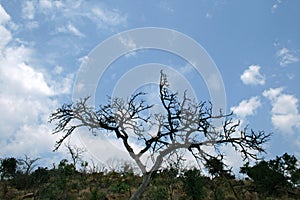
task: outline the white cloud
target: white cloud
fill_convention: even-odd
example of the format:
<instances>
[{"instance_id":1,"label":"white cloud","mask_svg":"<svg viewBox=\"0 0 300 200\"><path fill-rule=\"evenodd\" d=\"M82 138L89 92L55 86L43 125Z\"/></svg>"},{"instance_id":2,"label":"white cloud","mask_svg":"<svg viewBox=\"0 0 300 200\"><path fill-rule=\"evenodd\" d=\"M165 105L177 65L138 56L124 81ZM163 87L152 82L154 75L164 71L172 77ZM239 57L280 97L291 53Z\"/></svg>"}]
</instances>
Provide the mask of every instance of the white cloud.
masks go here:
<instances>
[{"instance_id":1,"label":"white cloud","mask_svg":"<svg viewBox=\"0 0 300 200\"><path fill-rule=\"evenodd\" d=\"M72 79L72 75L67 76L58 81L51 79L47 80L43 72L36 69L28 63L30 63L33 52L32 50L23 46L16 47L7 47L3 52L1 56L0 63L0 78L1 82L5 82L6 84L0 86L2 92L11 93L9 94L27 95L32 94L40 96L50 96L62 94L70 92L71 85L68 85Z\"/></svg>"},{"instance_id":2,"label":"white cloud","mask_svg":"<svg viewBox=\"0 0 300 200\"><path fill-rule=\"evenodd\" d=\"M130 49L134 49L138 47L137 46L135 42L134 43L133 39L129 38L119 37L119 40L126 48Z\"/></svg>"},{"instance_id":3,"label":"white cloud","mask_svg":"<svg viewBox=\"0 0 300 200\"><path fill-rule=\"evenodd\" d=\"M42 13L47 19L52 20L56 19L62 17L60 16L66 17L68 16L68 12L72 11L75 4L77 4L77 1L68 1L50 0L39 0L39 2L35 1L34 1L37 13ZM64 5L68 3L70 4L68 5Z\"/></svg>"},{"instance_id":4,"label":"white cloud","mask_svg":"<svg viewBox=\"0 0 300 200\"><path fill-rule=\"evenodd\" d=\"M127 19L127 15L121 15L121 13L117 10L116 9L110 10L104 9L100 7L96 7L92 9L92 11L96 18L96 20L99 20L110 26L114 26L119 25L125 23Z\"/></svg>"},{"instance_id":5,"label":"white cloud","mask_svg":"<svg viewBox=\"0 0 300 200\"><path fill-rule=\"evenodd\" d=\"M55 20L58 23L54 29L60 32L71 32L76 35L81 37L85 35L77 29L78 25L83 25L83 22L87 19L96 25L97 28L104 29L111 29L117 26L122 26L126 25L127 21L127 14L124 14L119 11L120 10L107 8L104 3L100 2L97 3L88 1L60 1L40 0L39 3L35 2L36 13L43 14L46 20L51 21ZM58 22L69 20L69 25L65 26Z\"/></svg>"},{"instance_id":6,"label":"white cloud","mask_svg":"<svg viewBox=\"0 0 300 200\"><path fill-rule=\"evenodd\" d=\"M17 47L7 47L3 53L0 62L0 70L1 74L0 76L0 80L7 83L1 87L4 91L10 91L25 95L28 94L35 94L48 96L62 94L60 93L65 93L66 90L70 91L70 86L62 86L64 82L69 80L72 77L67 77L59 82L53 81L51 80L47 81L43 73L34 68L27 63L31 62L30 58L32 57L33 51L30 49L23 46ZM56 88L61 88L61 90L57 90Z\"/></svg>"},{"instance_id":7,"label":"white cloud","mask_svg":"<svg viewBox=\"0 0 300 200\"><path fill-rule=\"evenodd\" d=\"M19 88L20 88L25 92L37 92L47 96L53 94L53 92L46 82L43 73L39 72L35 70L31 67L24 63L20 63L19 65L14 68L11 68L11 70L7 70L7 78L10 78L10 82L11 81L15 83L19 83Z\"/></svg>"},{"instance_id":8,"label":"white cloud","mask_svg":"<svg viewBox=\"0 0 300 200\"><path fill-rule=\"evenodd\" d=\"M10 20L10 17L5 10L1 5L0 3L0 24L4 24Z\"/></svg>"},{"instance_id":9,"label":"white cloud","mask_svg":"<svg viewBox=\"0 0 300 200\"><path fill-rule=\"evenodd\" d=\"M74 25L70 23L71 24L68 24L67 28L70 32L79 37L84 37L84 34L79 31Z\"/></svg>"},{"instance_id":10,"label":"white cloud","mask_svg":"<svg viewBox=\"0 0 300 200\"><path fill-rule=\"evenodd\" d=\"M239 117L239 118L244 119L248 116L254 115L256 110L261 106L260 98L258 96L254 96L256 97L253 97L248 100L244 100L240 102L238 106L235 106L231 107L231 111Z\"/></svg>"},{"instance_id":11,"label":"white cloud","mask_svg":"<svg viewBox=\"0 0 300 200\"><path fill-rule=\"evenodd\" d=\"M185 63L187 64L179 68L179 72L182 74L186 75L192 72L193 72L194 68L194 66L189 63Z\"/></svg>"},{"instance_id":12,"label":"white cloud","mask_svg":"<svg viewBox=\"0 0 300 200\"><path fill-rule=\"evenodd\" d=\"M294 96L289 94L285 94L282 92L283 88L271 88L268 90L263 91L263 95L271 101L272 107L271 113L272 117L272 122L274 127L284 133L292 133L294 129L296 129L300 130L300 115L298 109L298 99Z\"/></svg>"},{"instance_id":13,"label":"white cloud","mask_svg":"<svg viewBox=\"0 0 300 200\"><path fill-rule=\"evenodd\" d=\"M171 6L168 2L164 1L162 1L159 3L159 7L168 12L169 13L175 13L175 9L171 7Z\"/></svg>"},{"instance_id":14,"label":"white cloud","mask_svg":"<svg viewBox=\"0 0 300 200\"><path fill-rule=\"evenodd\" d=\"M80 37L85 35L77 29L78 25L82 25L86 18L96 25L96 27L103 29L112 29L113 27L126 25L127 21L127 14L122 14L119 10L112 8L112 9L105 6L105 4L101 2L79 1L40 0L38 1L27 1L22 5L24 5L22 10L23 18L32 20L27 22L26 27L31 28L37 28L39 24L31 22L33 20L36 14L41 14L40 19L53 22L53 21L58 22L52 25L57 26L52 29L61 32L69 32ZM60 22L68 20L69 24L65 26ZM1 9L0 11L0 17L1 15Z\"/></svg>"},{"instance_id":15,"label":"white cloud","mask_svg":"<svg viewBox=\"0 0 300 200\"><path fill-rule=\"evenodd\" d=\"M10 17L1 5L0 3L0 54L2 50L5 47L11 39L12 37L10 32L4 25L10 21ZM0 55L1 57L1 53Z\"/></svg>"},{"instance_id":16,"label":"white cloud","mask_svg":"<svg viewBox=\"0 0 300 200\"><path fill-rule=\"evenodd\" d=\"M209 19L212 18L212 14L209 12L207 12L205 16L205 17Z\"/></svg>"},{"instance_id":17,"label":"white cloud","mask_svg":"<svg viewBox=\"0 0 300 200\"><path fill-rule=\"evenodd\" d=\"M249 68L244 71L240 78L241 78L242 82L247 85L264 85L265 83L265 76L260 73L260 69L261 67L257 65L250 65Z\"/></svg>"},{"instance_id":18,"label":"white cloud","mask_svg":"<svg viewBox=\"0 0 300 200\"><path fill-rule=\"evenodd\" d=\"M282 2L281 0L276 0L276 3L272 5L271 12L272 10L272 14L273 13L277 10L279 6Z\"/></svg>"},{"instance_id":19,"label":"white cloud","mask_svg":"<svg viewBox=\"0 0 300 200\"><path fill-rule=\"evenodd\" d=\"M51 88L53 92L53 95L68 94L70 94L72 88L74 77L74 75L73 74L69 74L64 77L58 80L51 80L50 82L51 84Z\"/></svg>"},{"instance_id":20,"label":"white cloud","mask_svg":"<svg viewBox=\"0 0 300 200\"><path fill-rule=\"evenodd\" d=\"M66 74L66 70L55 61L53 61L53 69L46 69L43 65L43 58L36 56L40 53L34 50L35 41L29 42L18 39L13 37L16 30L22 31L22 28L36 28L47 20L51 21L49 29L56 30L55 27L62 27L65 32L79 37L83 37L84 33L80 31L81 22L89 20L93 23L95 27L108 28L126 24L127 16L114 9L104 8L103 4L80 1L53 1L42 0L38 1L30 1L22 2L23 7L20 14L23 19L27 23L16 26L0 4L0 114L0 144L1 148L0 157L7 156L22 156L25 154L32 156L39 156L50 153L56 140L62 135L52 136L51 131L52 127L48 123L49 115L59 106L61 95L70 94L72 87L74 78L73 74ZM102 11L94 13L90 12L96 6ZM112 155L121 155L119 152L104 155L109 158ZM99 143L93 143L96 145L99 147ZM123 152L122 157L127 152Z\"/></svg>"},{"instance_id":21,"label":"white cloud","mask_svg":"<svg viewBox=\"0 0 300 200\"><path fill-rule=\"evenodd\" d=\"M40 0L39 2L41 7L44 8L51 8L52 6L52 2L49 0Z\"/></svg>"},{"instance_id":22,"label":"white cloud","mask_svg":"<svg viewBox=\"0 0 300 200\"><path fill-rule=\"evenodd\" d=\"M84 37L85 35L81 32L71 23L68 24L68 25L60 27L59 27L55 30L59 33L70 33L76 36L80 37Z\"/></svg>"},{"instance_id":23,"label":"white cloud","mask_svg":"<svg viewBox=\"0 0 300 200\"><path fill-rule=\"evenodd\" d=\"M7 30L4 26L0 25L0 51L7 45L12 38L10 31Z\"/></svg>"},{"instance_id":24,"label":"white cloud","mask_svg":"<svg viewBox=\"0 0 300 200\"><path fill-rule=\"evenodd\" d=\"M55 66L54 71L55 74L61 74L63 71L63 67L61 66L57 66L59 65Z\"/></svg>"},{"instance_id":25,"label":"white cloud","mask_svg":"<svg viewBox=\"0 0 300 200\"><path fill-rule=\"evenodd\" d=\"M30 20L34 19L35 14L35 10L34 3L31 1L26 1L22 9L23 16L25 19L29 19Z\"/></svg>"},{"instance_id":26,"label":"white cloud","mask_svg":"<svg viewBox=\"0 0 300 200\"><path fill-rule=\"evenodd\" d=\"M130 157L128 153L122 143L122 141L117 139L113 137L113 138L106 137L105 132L101 132L98 136L94 136L86 129L81 129L76 132L76 133L77 134L72 136L72 144L74 143L78 146L84 146L90 156L92 156L93 160L104 163L109 159L113 157L116 158L125 158L130 160ZM136 149L136 145L132 145L133 148ZM100 153L102 152L110 152L108 153Z\"/></svg>"},{"instance_id":27,"label":"white cloud","mask_svg":"<svg viewBox=\"0 0 300 200\"><path fill-rule=\"evenodd\" d=\"M224 86L222 81L220 81L218 74L214 73L211 73L207 78L207 85L209 85L209 89L210 88L216 91L220 91Z\"/></svg>"},{"instance_id":28,"label":"white cloud","mask_svg":"<svg viewBox=\"0 0 300 200\"><path fill-rule=\"evenodd\" d=\"M264 96L268 98L272 101L274 101L279 95L283 90L283 88L281 87L279 88L270 88L269 90L265 90L263 93L263 97Z\"/></svg>"},{"instance_id":29,"label":"white cloud","mask_svg":"<svg viewBox=\"0 0 300 200\"><path fill-rule=\"evenodd\" d=\"M0 130L1 156L7 155L20 156L27 154L31 156L40 156L41 154L51 152L53 146L58 138L51 135L51 127L48 123L48 118L51 112L52 112L58 107L59 103L53 96L64 93L69 93L72 85L72 76L64 78L58 83L54 80L45 81L46 79L42 72L38 71L24 61L20 63L16 62L17 61L25 60L21 58L14 60L14 56L18 57L22 57L22 55L11 54L0 62L0 82L6 82L0 86L0 113L3 113L0 117ZM15 51L20 53L21 51Z\"/></svg>"},{"instance_id":30,"label":"white cloud","mask_svg":"<svg viewBox=\"0 0 300 200\"><path fill-rule=\"evenodd\" d=\"M39 69L34 63L34 55L35 51L25 46L25 44L16 43L15 46L10 45L2 46L0 53L0 83L5 83L0 85L0 117L0 139L1 151L0 157L9 155L12 156L22 156L25 154L34 155L46 153L52 148L57 138L50 134L51 128L48 124L48 117L53 110L58 107L58 101L53 98L54 95L70 93L72 84L73 76L69 75L60 78L56 76L55 80L49 75L46 76L47 71ZM2 44L7 44L11 41L15 41L12 37L8 37L4 40L2 38ZM7 35L11 35L10 31L6 29ZM4 31L1 31L2 36Z\"/></svg>"},{"instance_id":31,"label":"white cloud","mask_svg":"<svg viewBox=\"0 0 300 200\"><path fill-rule=\"evenodd\" d=\"M132 52L128 53L125 55L126 57L135 56L136 54L136 52L134 51L137 47L136 43L134 42L132 38L119 37L118 39L124 46L128 51L134 50Z\"/></svg>"},{"instance_id":32,"label":"white cloud","mask_svg":"<svg viewBox=\"0 0 300 200\"><path fill-rule=\"evenodd\" d=\"M28 29L34 29L39 27L39 23L36 21L31 21L27 23L26 26Z\"/></svg>"},{"instance_id":33,"label":"white cloud","mask_svg":"<svg viewBox=\"0 0 300 200\"><path fill-rule=\"evenodd\" d=\"M238 175L240 170L240 167L242 167L244 163L241 153L239 152L231 146L229 145L225 145L221 147L221 151L225 153L223 154L227 156L224 157L224 165L225 163L228 167L232 167L232 172L236 175Z\"/></svg>"},{"instance_id":34,"label":"white cloud","mask_svg":"<svg viewBox=\"0 0 300 200\"><path fill-rule=\"evenodd\" d=\"M279 62L280 66L284 66L282 67L298 62L299 60L299 58L295 55L296 53L296 51L292 51L286 48L281 48L283 49L278 50L276 54L277 56L280 60Z\"/></svg>"}]
</instances>

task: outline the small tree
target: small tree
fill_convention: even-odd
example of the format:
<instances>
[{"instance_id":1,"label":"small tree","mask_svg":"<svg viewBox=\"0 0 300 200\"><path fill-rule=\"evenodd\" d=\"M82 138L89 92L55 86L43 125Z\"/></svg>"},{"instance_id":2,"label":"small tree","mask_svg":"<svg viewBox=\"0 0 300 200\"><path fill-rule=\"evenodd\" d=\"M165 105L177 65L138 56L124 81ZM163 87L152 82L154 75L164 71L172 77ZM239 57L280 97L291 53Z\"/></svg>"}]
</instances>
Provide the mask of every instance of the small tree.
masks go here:
<instances>
[{"instance_id":1,"label":"small tree","mask_svg":"<svg viewBox=\"0 0 300 200\"><path fill-rule=\"evenodd\" d=\"M255 164L254 166L250 167L248 162L240 169L241 173L247 174L253 181L256 190L262 194L269 195L273 195L289 189L298 184L300 179L300 169L297 164L297 159L293 156L291 156L286 153L279 157L277 155L276 159L265 161L264 160Z\"/></svg>"},{"instance_id":2,"label":"small tree","mask_svg":"<svg viewBox=\"0 0 300 200\"><path fill-rule=\"evenodd\" d=\"M273 160L270 160L268 163L271 169L284 175L288 182L292 184L292 186L294 186L300 184L300 169L297 158L293 155L290 155L286 153L285 153L281 156L275 156L277 157Z\"/></svg>"},{"instance_id":3,"label":"small tree","mask_svg":"<svg viewBox=\"0 0 300 200\"><path fill-rule=\"evenodd\" d=\"M16 164L17 164L16 172L13 178L12 183L16 188L21 189L27 189L31 184L32 186L32 178L30 175L33 169L37 166L37 162L40 158L31 159L28 155L25 155L24 158L18 159Z\"/></svg>"},{"instance_id":4,"label":"small tree","mask_svg":"<svg viewBox=\"0 0 300 200\"><path fill-rule=\"evenodd\" d=\"M67 182L68 184L70 178L73 176L75 169L73 165L74 164L69 164L67 159L62 159L64 160L61 160L58 166L57 173L56 171L58 178L58 185L61 190L66 194L66 190Z\"/></svg>"},{"instance_id":5,"label":"small tree","mask_svg":"<svg viewBox=\"0 0 300 200\"><path fill-rule=\"evenodd\" d=\"M32 171L37 165L37 162L40 158L31 159L28 155L25 155L24 158L20 159L19 160L20 165L23 165L23 170L25 175L29 175Z\"/></svg>"},{"instance_id":6,"label":"small tree","mask_svg":"<svg viewBox=\"0 0 300 200\"><path fill-rule=\"evenodd\" d=\"M248 163L244 165L245 166L241 168L241 173L245 173L246 174L254 181L254 185L257 192L268 195L275 194L278 188L281 187L286 187L287 182L283 174L277 172L271 169L266 161L261 161L251 168L248 164Z\"/></svg>"},{"instance_id":7,"label":"small tree","mask_svg":"<svg viewBox=\"0 0 300 200\"><path fill-rule=\"evenodd\" d=\"M72 163L74 167L75 171L76 169L76 167L79 162L81 163L85 163L84 162L82 159L84 152L85 154L85 149L83 148L78 147L74 145L73 147L70 143L66 143L68 144L65 144L65 146L67 149L67 150L71 157Z\"/></svg>"},{"instance_id":8,"label":"small tree","mask_svg":"<svg viewBox=\"0 0 300 200\"><path fill-rule=\"evenodd\" d=\"M180 175L182 175L185 170L183 164L183 163L186 159L184 157L184 152L182 151L174 151L168 156L167 161L165 164L164 169L160 170L160 172L157 176L159 177L166 187L167 192L168 190L169 198L167 199L173 200L174 198L174 192L177 187L179 182L178 182Z\"/></svg>"},{"instance_id":9,"label":"small tree","mask_svg":"<svg viewBox=\"0 0 300 200\"><path fill-rule=\"evenodd\" d=\"M230 179L234 179L235 178L231 171L231 169L226 169L227 165L226 166L223 162L223 155L220 155L218 159L218 157L212 157L206 160L205 164L204 164L210 174L214 177L220 177L222 182L227 181L227 182L229 185L236 198L238 199L238 197L236 191L235 191L233 186L231 183ZM223 192L218 185L219 184L217 180L217 179L212 181L213 185L214 195L214 199L224 199L223 194L224 196ZM217 182L217 185L215 185L215 182Z\"/></svg>"},{"instance_id":10,"label":"small tree","mask_svg":"<svg viewBox=\"0 0 300 200\"><path fill-rule=\"evenodd\" d=\"M133 95L128 99L114 98L110 98L106 105L100 105L100 109L96 109L88 105L88 97L71 104L65 104L54 112L50 117L50 122L56 121L56 126L53 132L55 134L60 132L64 133L61 139L57 141L55 148L56 151L65 140L77 129L81 127L87 127L93 134L100 130L108 131L122 141L124 146L143 174L143 180L137 191L132 195L131 199L139 199L149 184L154 172L160 168L162 164L169 154L181 148L186 149L199 161L203 161L216 156L220 146L227 144L241 152L244 158L257 158L257 153L265 152L262 145L267 141L270 135L266 134L262 131L256 132L252 130L245 129L241 131L238 130L239 122L235 123L228 117L231 115L225 115L220 112L217 116L213 114L211 105L204 102L199 103L187 97L186 92L181 99L177 93L170 90L166 74L161 72L159 87L159 98L163 111L150 114L152 110L153 105L147 103L143 98L145 94L141 92ZM150 166L144 163L142 157L149 155L154 163ZM214 121L223 119L224 123L221 127L214 127ZM217 151L214 153L204 151L205 147L214 147ZM133 148L134 143L138 143L144 147L139 150Z\"/></svg>"},{"instance_id":11,"label":"small tree","mask_svg":"<svg viewBox=\"0 0 300 200\"><path fill-rule=\"evenodd\" d=\"M220 158L214 157L212 157L206 160L205 164L204 164L210 174L215 177L218 176L220 176L226 178L234 179L234 175L232 175L231 170L226 169L227 166L223 163L223 156L220 156Z\"/></svg>"},{"instance_id":12,"label":"small tree","mask_svg":"<svg viewBox=\"0 0 300 200\"><path fill-rule=\"evenodd\" d=\"M40 186L42 184L47 183L47 182L50 178L50 172L47 168L46 166L46 168L40 167L39 167L31 174L31 178L32 176L34 186Z\"/></svg>"},{"instance_id":13,"label":"small tree","mask_svg":"<svg viewBox=\"0 0 300 200\"><path fill-rule=\"evenodd\" d=\"M204 199L205 195L206 195L205 186L208 185L207 179L201 175L201 172L197 169L192 169L188 170L184 173L183 178L184 188L187 195L193 199L191 200L199 200Z\"/></svg>"},{"instance_id":14,"label":"small tree","mask_svg":"<svg viewBox=\"0 0 300 200\"><path fill-rule=\"evenodd\" d=\"M4 178L9 179L13 178L16 174L17 167L18 161L16 158L12 157L8 158L6 158L1 160L0 170L1 176L1 180L6 179Z\"/></svg>"}]
</instances>

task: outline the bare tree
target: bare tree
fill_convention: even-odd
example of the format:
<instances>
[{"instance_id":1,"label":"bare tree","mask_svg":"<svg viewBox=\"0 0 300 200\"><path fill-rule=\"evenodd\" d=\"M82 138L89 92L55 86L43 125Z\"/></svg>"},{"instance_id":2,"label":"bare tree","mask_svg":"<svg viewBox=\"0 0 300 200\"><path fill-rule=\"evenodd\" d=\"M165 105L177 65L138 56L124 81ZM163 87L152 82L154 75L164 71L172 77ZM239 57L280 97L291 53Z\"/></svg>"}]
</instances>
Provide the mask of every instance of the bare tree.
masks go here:
<instances>
[{"instance_id":1,"label":"bare tree","mask_svg":"<svg viewBox=\"0 0 300 200\"><path fill-rule=\"evenodd\" d=\"M28 155L24 155L24 159L22 158L23 159L19 159L20 164L24 165L24 170L23 168L25 175L29 175L33 169L37 166L37 163L36 162L41 159L39 158L31 159Z\"/></svg>"},{"instance_id":2,"label":"bare tree","mask_svg":"<svg viewBox=\"0 0 300 200\"><path fill-rule=\"evenodd\" d=\"M68 149L67 150L71 157L72 161L72 163L75 169L76 169L76 164L77 166L78 162L83 162L82 158L84 153L85 153L86 150L83 148L78 147L74 145L72 146L69 142L64 146Z\"/></svg>"},{"instance_id":3,"label":"bare tree","mask_svg":"<svg viewBox=\"0 0 300 200\"><path fill-rule=\"evenodd\" d=\"M118 139L122 140L124 146L143 174L143 179L137 191L132 195L131 199L139 199L147 187L151 179L154 172L158 170L168 155L178 149L185 148L194 156L196 160L201 162L221 154L220 149L222 145L230 145L236 150L240 152L244 159L251 158L257 159L258 153L264 152L263 144L269 139L270 134L267 134L263 131L256 132L248 129L239 130L239 123L229 118L231 114L227 115L220 112L217 116L213 114L211 105L204 102L199 103L194 100L188 98L185 92L181 100L177 93L170 90L166 74L161 72L159 88L159 95L160 101L163 111L150 114L153 106L146 103L143 97L145 93L140 92L127 99L115 98L109 98L107 105L101 105L97 110L87 104L88 97L71 104L66 104L56 110L50 117L50 122L56 121L56 127L53 131L53 135L62 131L63 136L55 145L56 151L66 139L77 129L81 127L86 127L94 134L98 131L104 130L115 135ZM143 145L142 149L134 150L133 146L134 142ZM149 155L152 161L151 167L143 158ZM215 125L214 120L219 120L222 119L223 123L220 127ZM215 152L205 151L205 147L213 147Z\"/></svg>"}]
</instances>

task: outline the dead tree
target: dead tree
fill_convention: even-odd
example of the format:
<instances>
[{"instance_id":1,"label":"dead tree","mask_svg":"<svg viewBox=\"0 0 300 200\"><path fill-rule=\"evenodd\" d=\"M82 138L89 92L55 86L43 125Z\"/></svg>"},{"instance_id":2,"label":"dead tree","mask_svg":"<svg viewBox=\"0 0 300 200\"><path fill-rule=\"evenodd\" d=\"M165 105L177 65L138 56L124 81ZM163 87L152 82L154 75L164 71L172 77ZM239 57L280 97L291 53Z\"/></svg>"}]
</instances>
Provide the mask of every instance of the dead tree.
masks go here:
<instances>
[{"instance_id":1,"label":"dead tree","mask_svg":"<svg viewBox=\"0 0 300 200\"><path fill-rule=\"evenodd\" d=\"M78 146L73 146L68 142L65 146L67 150L67 151L70 155L72 160L72 163L75 170L78 163L79 162L83 162L82 158L84 153L87 151L83 148L77 147Z\"/></svg>"},{"instance_id":2,"label":"dead tree","mask_svg":"<svg viewBox=\"0 0 300 200\"><path fill-rule=\"evenodd\" d=\"M24 173L25 175L29 175L32 171L37 165L38 164L36 162L41 159L39 158L32 159L27 155L25 153L24 158L25 159L19 159L20 164L24 165Z\"/></svg>"},{"instance_id":3,"label":"dead tree","mask_svg":"<svg viewBox=\"0 0 300 200\"><path fill-rule=\"evenodd\" d=\"M110 134L114 134L118 139L122 140L124 147L142 172L143 178L142 182L136 192L132 195L131 199L139 199L147 187L154 172L159 169L166 158L176 150L184 148L188 150L194 156L197 161L205 161L209 158L216 157L221 153L219 148L223 145L231 145L235 150L240 152L244 159L251 158L257 159L258 153L264 152L263 144L269 139L270 134L267 134L263 131L256 132L248 129L239 130L239 122L235 122L230 118L231 114L227 115L220 112L217 116L212 113L212 105L205 102L198 103L191 99L184 93L182 98L180 99L177 93L170 90L166 74L161 72L159 88L159 94L160 101L163 111L150 114L153 105L147 104L143 97L147 94L141 92L134 95L127 99L115 98L110 98L107 104L101 106L97 109L87 105L88 97L71 104L65 104L54 112L50 117L50 122L56 122L56 126L52 133L55 134L62 132L63 136L55 145L56 151L66 139L77 129L81 127L86 127L94 134L98 133L104 130ZM152 166L144 162L143 156L150 156L152 160ZM136 150L133 147L133 142L143 146L142 149ZM222 120L223 124L220 126L215 126L214 120ZM205 147L213 147L216 152L209 152L205 151Z\"/></svg>"}]
</instances>

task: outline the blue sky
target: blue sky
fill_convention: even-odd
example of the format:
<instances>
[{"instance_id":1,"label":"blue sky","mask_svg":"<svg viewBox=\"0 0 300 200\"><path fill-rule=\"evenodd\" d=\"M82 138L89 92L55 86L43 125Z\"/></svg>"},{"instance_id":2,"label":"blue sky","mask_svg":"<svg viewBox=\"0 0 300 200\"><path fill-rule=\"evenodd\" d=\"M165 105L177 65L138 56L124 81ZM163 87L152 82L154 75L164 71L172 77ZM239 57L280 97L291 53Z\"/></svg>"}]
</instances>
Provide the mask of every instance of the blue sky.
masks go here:
<instances>
[{"instance_id":1,"label":"blue sky","mask_svg":"<svg viewBox=\"0 0 300 200\"><path fill-rule=\"evenodd\" d=\"M0 133L1 157L30 155L44 157L45 164L66 155L63 149L56 153L49 153L58 137L51 135L51 126L47 122L50 113L61 104L71 101L76 76L84 59L99 44L115 34L135 28L156 27L172 29L191 37L205 49L216 65L222 77L227 97L226 110L235 112L235 117L241 119L244 125L248 124L251 128L273 132L273 137L266 147L268 159L287 152L300 158L300 119L299 106L300 92L299 88L300 74L300 2L296 0L239 1L235 0L163 1L59 1L32 1L0 0ZM159 63L170 67L186 78L200 100L209 100L209 94L203 79L186 61L171 53L157 50L142 50L119 58L109 66L101 78L97 88L96 101L103 102L116 86L121 77L136 66L148 63ZM113 149L100 159L104 160L117 155L122 156L127 154L116 152ZM97 141L106 148L110 147L104 141ZM79 140L74 139L74 143L80 144ZM175 83L174 87L181 85Z\"/></svg>"}]
</instances>

